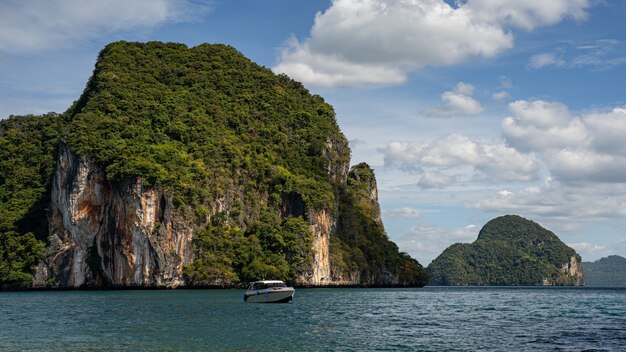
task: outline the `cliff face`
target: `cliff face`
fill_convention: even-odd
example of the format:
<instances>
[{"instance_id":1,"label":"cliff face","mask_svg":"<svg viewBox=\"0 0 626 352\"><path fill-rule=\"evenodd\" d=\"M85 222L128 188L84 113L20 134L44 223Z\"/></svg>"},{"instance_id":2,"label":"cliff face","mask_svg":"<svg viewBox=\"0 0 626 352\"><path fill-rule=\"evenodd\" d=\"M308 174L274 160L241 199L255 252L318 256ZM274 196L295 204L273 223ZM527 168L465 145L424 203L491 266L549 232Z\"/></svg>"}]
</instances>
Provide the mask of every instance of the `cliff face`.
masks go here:
<instances>
[{"instance_id":1,"label":"cliff face","mask_svg":"<svg viewBox=\"0 0 626 352\"><path fill-rule=\"evenodd\" d=\"M322 286L335 284L331 277L329 251L330 238L335 229L336 220L328 210L322 210L320 211L311 211L309 215L311 231L313 236L313 242L312 249L314 256L310 269L300 274L297 280L297 284L301 285Z\"/></svg>"},{"instance_id":2,"label":"cliff face","mask_svg":"<svg viewBox=\"0 0 626 352\"><path fill-rule=\"evenodd\" d=\"M145 186L140 178L115 185L108 181L102 168L90 158L73 153L67 144L62 142L59 146L58 161L54 172L51 207L49 218L50 232L46 259L39 266L35 287L43 287L47 284L58 287L172 287L187 285L184 274L184 266L194 261L192 238L197 226L173 207L164 192L154 187ZM307 286L420 286L416 281L393 264L375 263L372 268L363 269L364 262L348 270L338 269L346 260L342 258L331 261L330 245L337 235L337 224L352 221L347 213L334 214L331 209L308 210L309 227L313 238L312 245L313 259L309 266L299 274L295 284ZM374 222L379 229L375 238L383 246L391 244L385 237L380 216L376 183L372 170L365 166L354 167L350 175L352 188L361 187L361 203L369 217L361 220ZM299 194L283 199L284 218L304 211L305 207ZM219 199L210 215L231 211L233 199ZM358 237L368 229L353 227L354 245L359 245ZM343 180L343 187L347 187L346 175L328 175ZM344 194L339 200L352 197ZM406 258L408 264L416 265Z\"/></svg>"},{"instance_id":3,"label":"cliff face","mask_svg":"<svg viewBox=\"0 0 626 352\"><path fill-rule=\"evenodd\" d=\"M99 286L148 287L156 286L169 287L183 285L183 267L190 259L190 246L194 229L175 216L172 208L163 192L151 187L145 187L140 179L113 185L107 180L103 171L98 165L87 157L75 155L65 143L61 143L53 180L51 209L49 222L50 228L48 255L45 261L47 277L63 287Z\"/></svg>"},{"instance_id":4,"label":"cliff face","mask_svg":"<svg viewBox=\"0 0 626 352\"><path fill-rule=\"evenodd\" d=\"M551 285L558 285L563 284L567 285L582 286L584 285L584 274L580 255L572 255L567 263L564 263L561 269L562 277L565 277L565 280L557 280Z\"/></svg>"},{"instance_id":5,"label":"cliff face","mask_svg":"<svg viewBox=\"0 0 626 352\"><path fill-rule=\"evenodd\" d=\"M339 189L339 216L337 224L338 229L331 241L331 273L334 283L342 285L389 286L424 286L428 280L428 276L420 264L405 253L398 253L398 247L387 238L381 218L381 213L378 201L378 193L376 181L373 170L365 162L352 167L348 175L346 184Z\"/></svg>"},{"instance_id":6,"label":"cliff face","mask_svg":"<svg viewBox=\"0 0 626 352\"><path fill-rule=\"evenodd\" d=\"M476 241L470 244L455 244L449 247L429 265L428 269L431 276L430 284L437 285L542 285L579 286L585 284L580 257L573 249L568 247L552 232L531 221L515 215L508 215L491 220L482 228Z\"/></svg>"}]
</instances>

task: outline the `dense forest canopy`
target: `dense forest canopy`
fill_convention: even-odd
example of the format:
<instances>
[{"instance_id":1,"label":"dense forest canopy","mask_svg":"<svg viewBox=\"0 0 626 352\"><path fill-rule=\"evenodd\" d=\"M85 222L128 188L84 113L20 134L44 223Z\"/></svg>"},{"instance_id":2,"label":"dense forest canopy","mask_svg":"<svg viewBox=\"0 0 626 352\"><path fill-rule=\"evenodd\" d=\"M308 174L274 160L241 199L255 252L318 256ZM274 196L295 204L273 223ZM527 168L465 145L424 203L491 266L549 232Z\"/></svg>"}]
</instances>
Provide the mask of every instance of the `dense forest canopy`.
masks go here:
<instances>
[{"instance_id":1,"label":"dense forest canopy","mask_svg":"<svg viewBox=\"0 0 626 352\"><path fill-rule=\"evenodd\" d=\"M546 279L561 285L576 284L575 279L562 272L561 268L574 256L581 260L574 250L565 245L555 234L534 222L515 215L507 215L489 221L481 230L476 241L470 244L464 243L457 243L449 247L428 266L428 270L431 276L430 284L437 285L539 285Z\"/></svg>"},{"instance_id":2,"label":"dense forest canopy","mask_svg":"<svg viewBox=\"0 0 626 352\"><path fill-rule=\"evenodd\" d=\"M604 287L626 287L626 258L615 255L610 255L610 256L602 258L594 262L583 262L583 266L585 273L585 286Z\"/></svg>"}]
</instances>

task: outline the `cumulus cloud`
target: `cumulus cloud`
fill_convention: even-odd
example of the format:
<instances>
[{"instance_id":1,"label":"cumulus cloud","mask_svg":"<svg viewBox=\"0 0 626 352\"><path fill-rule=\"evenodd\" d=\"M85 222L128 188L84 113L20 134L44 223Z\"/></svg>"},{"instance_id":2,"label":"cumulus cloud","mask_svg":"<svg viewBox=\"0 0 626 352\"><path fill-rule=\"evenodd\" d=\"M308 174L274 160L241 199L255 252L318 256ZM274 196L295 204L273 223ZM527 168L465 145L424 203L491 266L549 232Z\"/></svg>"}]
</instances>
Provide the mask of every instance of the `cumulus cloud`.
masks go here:
<instances>
[{"instance_id":1,"label":"cumulus cloud","mask_svg":"<svg viewBox=\"0 0 626 352\"><path fill-rule=\"evenodd\" d=\"M153 27L167 22L188 19L207 10L208 6L186 0L135 0L131 1L119 0L97 1L65 0L9 0L3 2L0 14L0 51L11 53L39 50L52 47L66 46L75 41L100 37L104 34L119 31Z\"/></svg>"},{"instance_id":2,"label":"cumulus cloud","mask_svg":"<svg viewBox=\"0 0 626 352\"><path fill-rule=\"evenodd\" d=\"M543 183L498 192L467 203L466 206L491 212L526 214L532 217L555 220L570 224L584 223L626 217L626 138L626 108L619 107L603 112L591 112L575 115L564 105L557 102L535 101L517 101L508 105L511 115L502 121L502 131L507 146L524 155L534 155L546 177Z\"/></svg>"},{"instance_id":3,"label":"cumulus cloud","mask_svg":"<svg viewBox=\"0 0 626 352\"><path fill-rule=\"evenodd\" d=\"M418 218L422 216L421 212L417 209L406 207L402 207L404 208L398 208L386 210L383 211L383 215L391 217L414 218Z\"/></svg>"},{"instance_id":4,"label":"cumulus cloud","mask_svg":"<svg viewBox=\"0 0 626 352\"><path fill-rule=\"evenodd\" d=\"M562 127L567 125L571 121L571 116L567 107L563 104L556 102L547 102L539 100L535 101L528 101L520 100L510 104L509 108L517 120L518 124L525 126L531 125L542 128L551 127Z\"/></svg>"},{"instance_id":5,"label":"cumulus cloud","mask_svg":"<svg viewBox=\"0 0 626 352\"><path fill-rule=\"evenodd\" d=\"M608 183L619 183L626 182L626 157L619 155L603 154L595 152L591 150L577 149L572 150L567 149L546 153L545 159L547 164L553 175L561 181L575 183L593 182Z\"/></svg>"},{"instance_id":6,"label":"cumulus cloud","mask_svg":"<svg viewBox=\"0 0 626 352\"><path fill-rule=\"evenodd\" d=\"M551 148L559 148L576 147L585 143L588 137L586 128L581 121L572 117L567 107L559 102L531 101L525 101L521 100L509 104L509 109L513 115L504 119L501 125L503 134L508 144L518 150L526 152L537 151L541 152Z\"/></svg>"},{"instance_id":7,"label":"cumulus cloud","mask_svg":"<svg viewBox=\"0 0 626 352\"><path fill-rule=\"evenodd\" d=\"M480 22L512 25L523 28L527 30L531 30L537 27L556 24L566 17L570 17L580 20L584 19L587 15L584 10L589 6L589 1L585 0L554 0L550 1L538 0L468 0L466 3L468 9L474 19Z\"/></svg>"},{"instance_id":8,"label":"cumulus cloud","mask_svg":"<svg viewBox=\"0 0 626 352\"><path fill-rule=\"evenodd\" d=\"M609 110L574 113L563 103L538 100L520 100L509 104L510 116L503 119L502 125L503 142L485 143L460 134L453 134L424 142L392 142L380 150L384 157L385 165L416 174L418 178L417 187L424 189L443 189L458 183L471 184L472 190L478 190L462 200L464 206L494 213L509 213L524 214L532 218L557 220L571 224L620 218L626 218L626 132L626 107L616 107Z\"/></svg>"},{"instance_id":9,"label":"cumulus cloud","mask_svg":"<svg viewBox=\"0 0 626 352\"><path fill-rule=\"evenodd\" d=\"M475 89L473 85L462 82L459 82L456 86L454 90L445 92L441 95L442 105L429 109L423 112L422 115L429 117L450 117L476 115L481 113L485 110L482 105L472 97Z\"/></svg>"},{"instance_id":10,"label":"cumulus cloud","mask_svg":"<svg viewBox=\"0 0 626 352\"><path fill-rule=\"evenodd\" d=\"M555 24L565 18L583 19L590 4L588 0L553 0L549 1L507 0L492 1L480 0L470 0L453 7L441 0L334 0L326 11L318 13L308 38L302 41L292 38L280 54L280 61L273 71L284 73L307 84L322 86L349 86L369 84L397 84L405 81L407 72L426 66L443 66L456 64L473 57L491 58L513 46L513 29L531 30L537 27Z\"/></svg>"},{"instance_id":11,"label":"cumulus cloud","mask_svg":"<svg viewBox=\"0 0 626 352\"><path fill-rule=\"evenodd\" d=\"M435 168L441 170L463 167L468 167L473 170L473 176L474 180L528 181L536 178L539 166L532 156L520 153L514 149L502 144L484 144L474 141L467 137L459 134L452 134L427 143L397 142L391 142L382 151L384 155L385 164L389 166L396 166L404 170L416 172L422 172L427 168ZM453 180L440 172L425 173L420 180L422 188L441 188Z\"/></svg>"},{"instance_id":12,"label":"cumulus cloud","mask_svg":"<svg viewBox=\"0 0 626 352\"><path fill-rule=\"evenodd\" d=\"M623 136L626 135L626 108L615 108L607 112L595 112L580 116L573 116L565 105L557 102L538 101L517 101L508 105L512 115L502 121L502 133L508 145L522 152L532 152L540 155L543 161L554 177L562 182L626 182L626 141Z\"/></svg>"},{"instance_id":13,"label":"cumulus cloud","mask_svg":"<svg viewBox=\"0 0 626 352\"><path fill-rule=\"evenodd\" d=\"M626 108L615 108L610 111L605 113L592 113L584 116L582 120L591 137L590 143L596 151L606 153L615 153L621 155L626 155L626 144L624 140L626 135Z\"/></svg>"},{"instance_id":14,"label":"cumulus cloud","mask_svg":"<svg viewBox=\"0 0 626 352\"><path fill-rule=\"evenodd\" d=\"M423 173L418 182L418 186L424 189L437 188L441 189L446 187L454 181L454 177L433 171L428 171Z\"/></svg>"},{"instance_id":15,"label":"cumulus cloud","mask_svg":"<svg viewBox=\"0 0 626 352\"><path fill-rule=\"evenodd\" d=\"M466 204L466 207L497 213L515 213L534 218L550 219L557 222L562 226L566 224L573 226L578 226L583 223L591 221L600 221L610 219L626 217L626 184L611 184L611 185L592 183L582 187L575 185L560 182L549 177L543 183L522 188L511 194L502 194L496 193Z\"/></svg>"}]
</instances>

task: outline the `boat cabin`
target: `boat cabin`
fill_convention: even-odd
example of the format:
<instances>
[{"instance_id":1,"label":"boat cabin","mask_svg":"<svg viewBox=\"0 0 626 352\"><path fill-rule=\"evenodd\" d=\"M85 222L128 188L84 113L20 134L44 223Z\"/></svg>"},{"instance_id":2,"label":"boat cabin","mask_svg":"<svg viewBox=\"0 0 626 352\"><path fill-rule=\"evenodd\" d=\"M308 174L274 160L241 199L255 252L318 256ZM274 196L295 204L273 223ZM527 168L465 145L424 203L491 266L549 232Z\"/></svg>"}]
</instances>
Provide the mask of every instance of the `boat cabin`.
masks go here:
<instances>
[{"instance_id":1,"label":"boat cabin","mask_svg":"<svg viewBox=\"0 0 626 352\"><path fill-rule=\"evenodd\" d=\"M250 283L247 289L250 290L259 290L277 287L277 288L282 287L286 287L286 285L283 281L273 280L266 280L264 281L259 281Z\"/></svg>"}]
</instances>

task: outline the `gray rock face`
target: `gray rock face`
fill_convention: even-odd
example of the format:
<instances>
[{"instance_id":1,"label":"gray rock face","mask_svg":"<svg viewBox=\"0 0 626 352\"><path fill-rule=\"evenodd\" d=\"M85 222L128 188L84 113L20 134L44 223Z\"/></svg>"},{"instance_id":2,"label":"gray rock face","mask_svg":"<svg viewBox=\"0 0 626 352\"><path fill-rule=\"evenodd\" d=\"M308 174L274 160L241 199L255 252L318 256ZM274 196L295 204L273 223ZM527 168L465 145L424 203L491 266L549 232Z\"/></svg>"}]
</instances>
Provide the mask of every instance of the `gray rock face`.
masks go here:
<instances>
[{"instance_id":1,"label":"gray rock face","mask_svg":"<svg viewBox=\"0 0 626 352\"><path fill-rule=\"evenodd\" d=\"M178 221L169 202L161 192L153 188L144 186L141 179L114 186L107 181L103 170L90 159L72 153L66 144L61 143L53 183L51 209L49 221L50 229L48 253L46 263L48 275L62 287L101 286L139 286L144 287L159 286L172 287L184 284L182 273L183 265L189 261L191 256L190 245L194 229Z\"/></svg>"},{"instance_id":2,"label":"gray rock face","mask_svg":"<svg viewBox=\"0 0 626 352\"><path fill-rule=\"evenodd\" d=\"M145 186L141 177L115 185L109 182L102 167L88 157L78 155L72 152L67 144L61 142L54 174L49 217L49 244L45 261L38 266L34 287L54 286L63 287L174 287L186 285L183 273L183 266L193 261L192 240L196 228L191 215L182 214L180 209L175 210L167 195L157 188ZM301 273L296 283L300 285L317 286L356 285L362 282L359 271L343 275L333 274L329 248L331 239L337 228L338 214L332 209L308 210L299 194L287 194L283 199L281 215L305 216L309 220L313 241L314 258L310 268ZM215 213L228 212L239 192L233 188L226 198L213 200L208 219ZM348 167L347 163L333 163L329 161L328 171L331 182L345 185ZM370 280L374 284L392 283L396 281L389 277L389 273L379 272ZM376 186L373 182L370 192L370 201L377 210L374 221L380 222ZM334 144L328 142L325 154L330 155L338 153Z\"/></svg>"},{"instance_id":3,"label":"gray rock face","mask_svg":"<svg viewBox=\"0 0 626 352\"><path fill-rule=\"evenodd\" d=\"M77 155L71 151L67 144L61 142L53 182L51 208L49 216L49 243L46 259L38 268L34 287L42 287L53 281L57 287L174 287L186 284L183 277L183 266L193 260L191 242L195 229L192 221L186 221L185 217L176 213L166 195L157 189L144 186L140 178L120 184L110 184L100 166L87 157ZM335 228L336 220L329 209L307 212L314 240L314 261L311 269L301 275L298 280L298 284L318 286L337 284L331 280L329 254L330 237ZM287 213L305 211L300 199L296 196L286 198L284 206ZM212 212L226 211L231 201L217 199ZM334 178L345 179L344 166L331 166Z\"/></svg>"}]
</instances>

